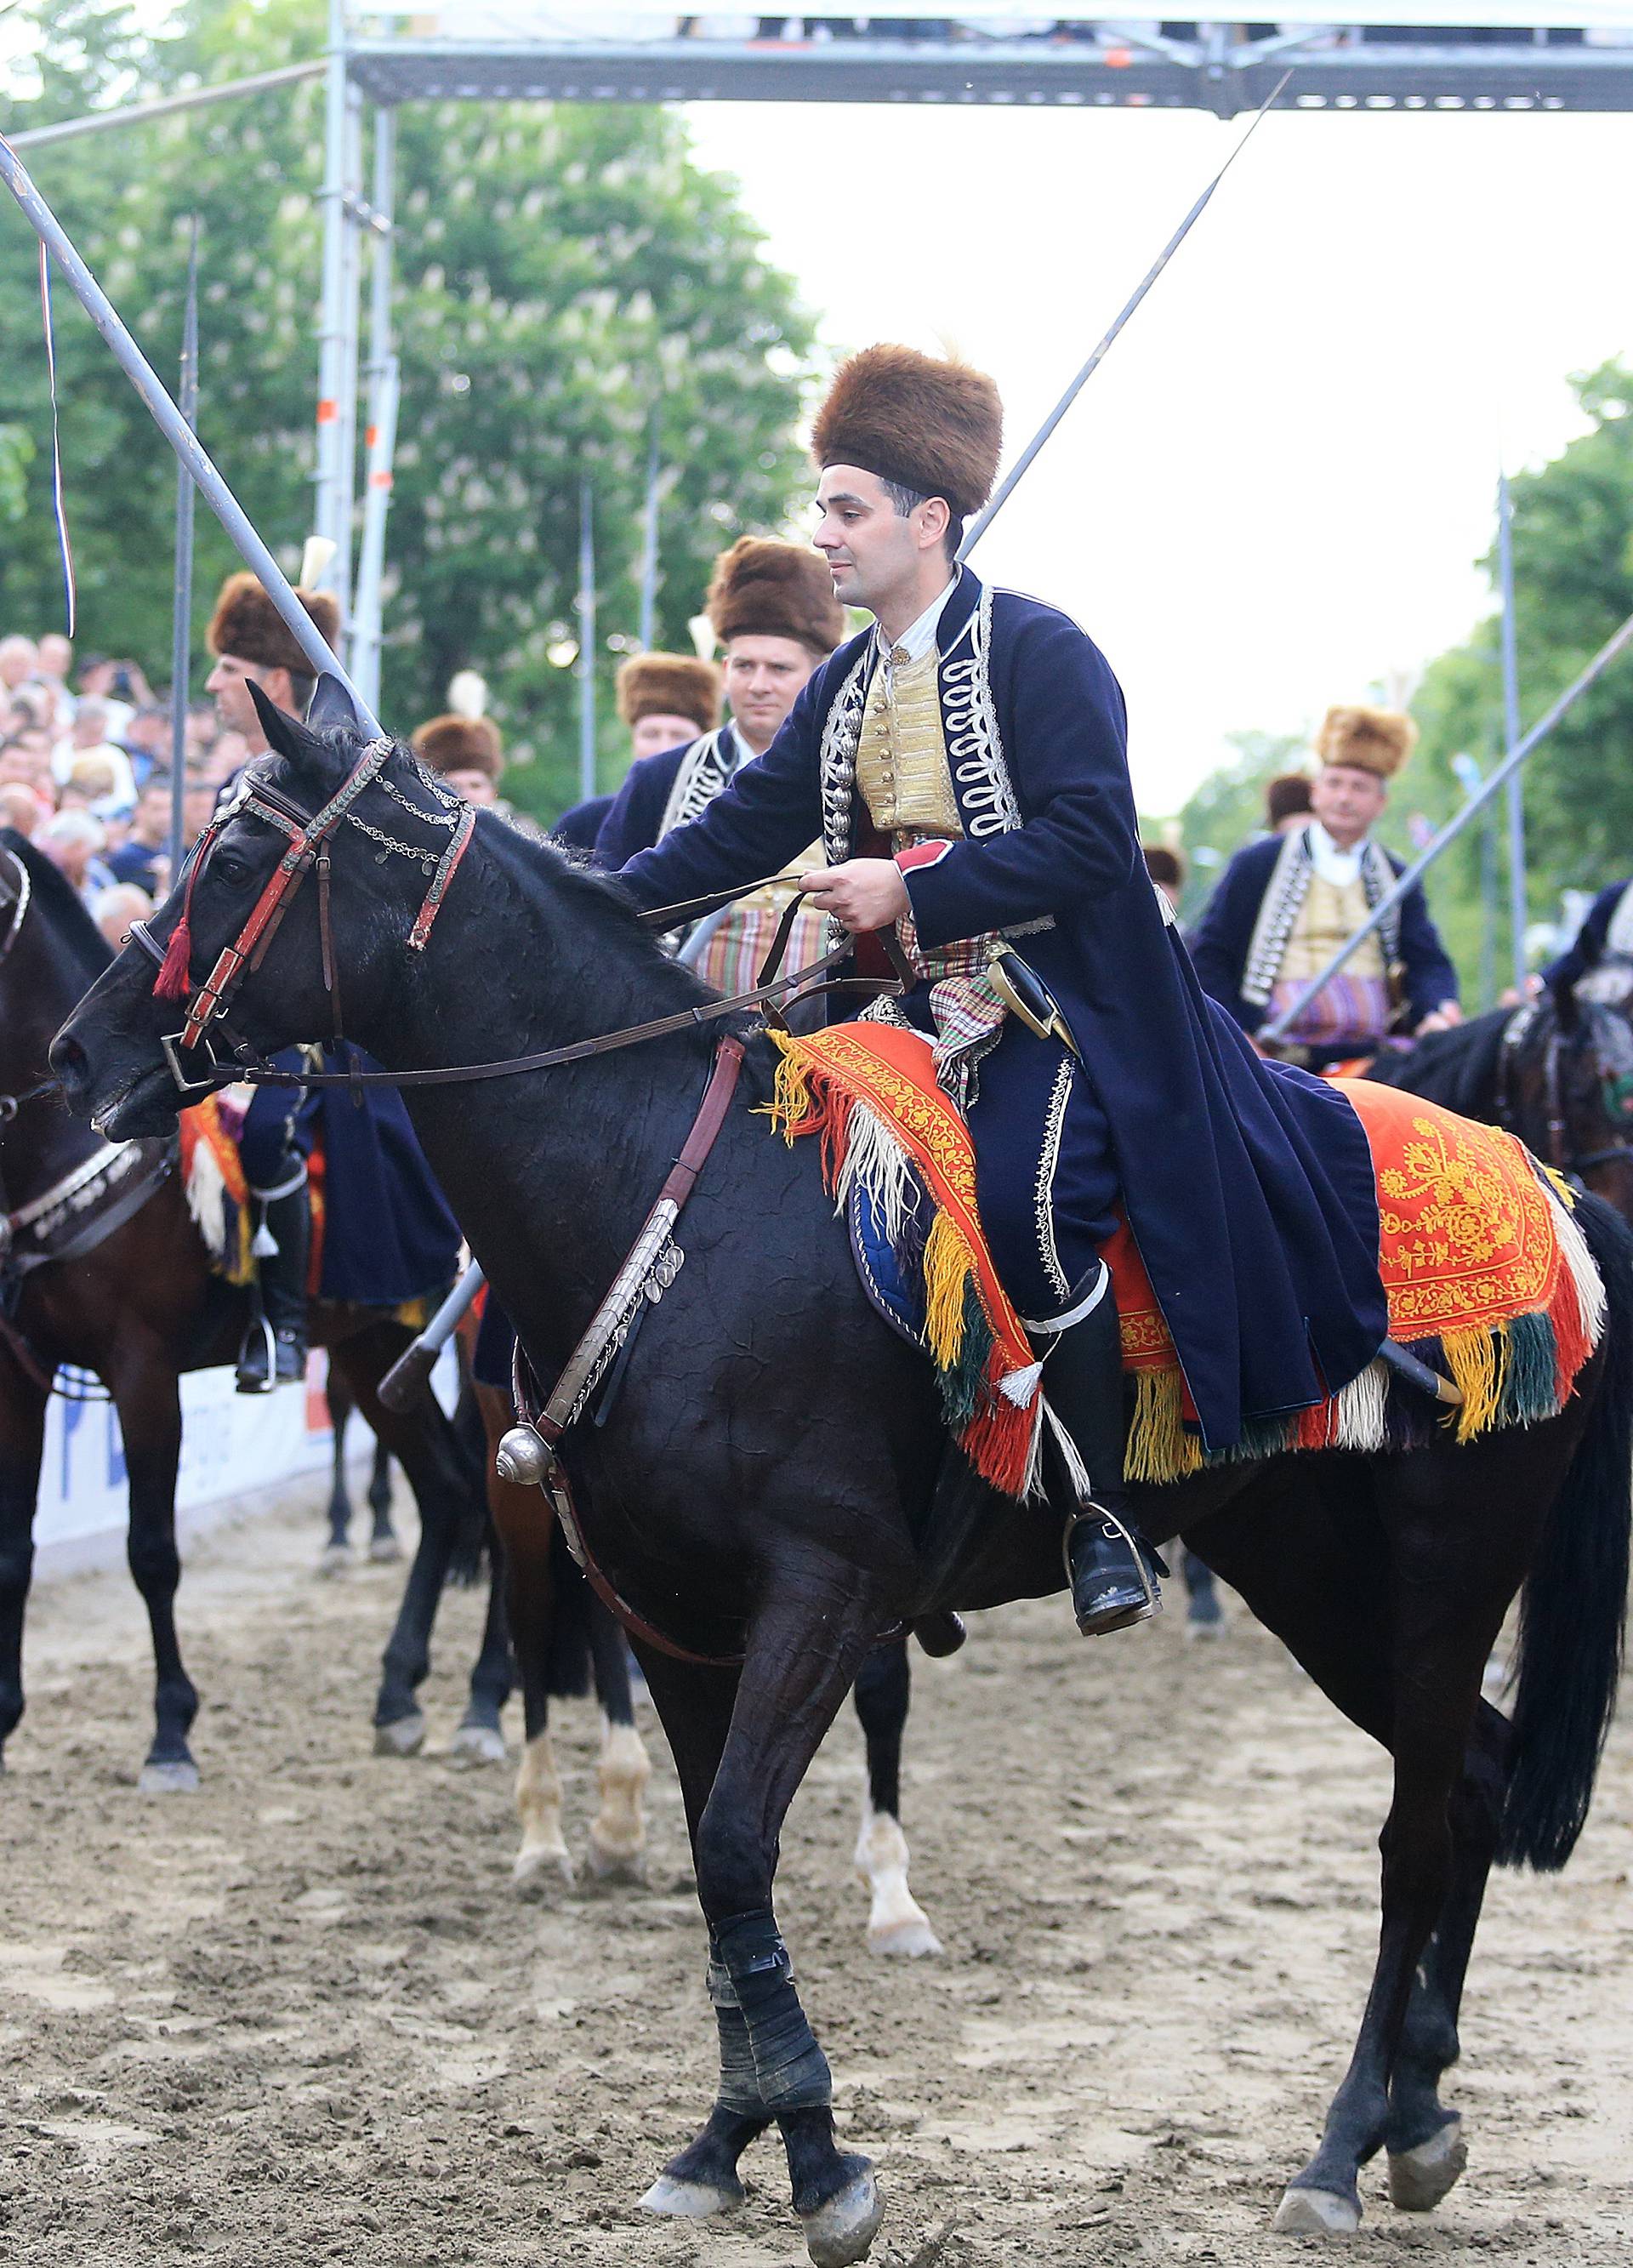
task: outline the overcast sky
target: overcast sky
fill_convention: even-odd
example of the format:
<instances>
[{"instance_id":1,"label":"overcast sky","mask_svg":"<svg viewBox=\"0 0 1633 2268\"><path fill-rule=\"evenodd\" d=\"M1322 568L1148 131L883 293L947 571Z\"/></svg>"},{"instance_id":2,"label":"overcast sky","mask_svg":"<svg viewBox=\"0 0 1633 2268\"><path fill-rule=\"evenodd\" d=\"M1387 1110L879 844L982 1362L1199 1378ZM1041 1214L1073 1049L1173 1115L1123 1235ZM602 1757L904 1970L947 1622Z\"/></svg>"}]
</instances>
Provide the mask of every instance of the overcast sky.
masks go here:
<instances>
[{"instance_id":1,"label":"overcast sky","mask_svg":"<svg viewBox=\"0 0 1633 2268\"><path fill-rule=\"evenodd\" d=\"M1633 348L1633 273L1626 238L1633 121L1612 116L1272 114L975 555L981 572L1062 604L1104 645L1129 694L1135 781L1147 812L1174 810L1239 729L1307 730L1325 706L1399 681L1469 631L1490 600L1475 563L1490 543L1500 452L1512 468L1545 460L1583 426L1565 378ZM895 337L930 350L945 339L999 379L1017 450L1074 372L1243 128L1195 114L713 106L690 111L699 157L737 175L776 260L795 274L832 350Z\"/></svg>"}]
</instances>

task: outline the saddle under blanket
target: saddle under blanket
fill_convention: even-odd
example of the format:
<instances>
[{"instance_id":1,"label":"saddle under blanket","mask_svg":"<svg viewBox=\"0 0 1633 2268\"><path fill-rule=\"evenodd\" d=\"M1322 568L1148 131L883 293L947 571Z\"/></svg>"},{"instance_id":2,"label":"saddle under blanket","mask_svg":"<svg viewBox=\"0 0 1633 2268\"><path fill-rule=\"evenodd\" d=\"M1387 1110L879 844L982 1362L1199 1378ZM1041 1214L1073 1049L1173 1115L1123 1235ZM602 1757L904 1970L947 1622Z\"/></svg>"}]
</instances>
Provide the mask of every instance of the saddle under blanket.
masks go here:
<instances>
[{"instance_id":1,"label":"saddle under blanket","mask_svg":"<svg viewBox=\"0 0 1633 2268\"><path fill-rule=\"evenodd\" d=\"M1260 1459L1292 1450L1401 1448L1425 1440L1441 1418L1461 1442L1498 1427L1541 1421L1562 1410L1603 1329L1605 1292L1563 1187L1513 1138L1394 1088L1336 1081L1366 1130L1378 1182L1382 1275L1393 1338L1458 1386L1463 1402L1449 1411L1378 1359L1338 1395L1250 1427L1242 1442L1216 1460L1205 1456L1172 1340L1129 1230L1121 1227L1103 1253L1114 1278L1125 1372L1135 1388L1124 1473L1132 1481L1170 1483L1213 1462ZM935 1079L930 1044L915 1032L886 1024L849 1023L801 1038L773 1032L781 1056L771 1112L787 1138L820 1132L825 1182L847 1215L861 1279L876 1307L933 1359L948 1420L975 1469L1005 1493L1021 1496L1035 1480L1044 1403L1026 1336L994 1271L975 1211L974 1153L966 1125Z\"/></svg>"}]
</instances>

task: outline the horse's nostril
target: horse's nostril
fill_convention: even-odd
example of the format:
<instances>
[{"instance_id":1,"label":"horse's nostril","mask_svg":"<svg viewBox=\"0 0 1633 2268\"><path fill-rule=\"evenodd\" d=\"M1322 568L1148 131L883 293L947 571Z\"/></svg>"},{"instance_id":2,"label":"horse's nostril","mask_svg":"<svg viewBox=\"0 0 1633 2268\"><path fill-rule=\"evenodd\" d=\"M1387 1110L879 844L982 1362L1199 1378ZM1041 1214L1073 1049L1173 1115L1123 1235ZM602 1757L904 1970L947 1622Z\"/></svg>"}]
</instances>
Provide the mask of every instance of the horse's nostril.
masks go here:
<instances>
[{"instance_id":1,"label":"horse's nostril","mask_svg":"<svg viewBox=\"0 0 1633 2268\"><path fill-rule=\"evenodd\" d=\"M88 1067L85 1050L78 1042L68 1035L61 1035L52 1044L48 1057L50 1067L65 1086L70 1089L83 1080Z\"/></svg>"}]
</instances>

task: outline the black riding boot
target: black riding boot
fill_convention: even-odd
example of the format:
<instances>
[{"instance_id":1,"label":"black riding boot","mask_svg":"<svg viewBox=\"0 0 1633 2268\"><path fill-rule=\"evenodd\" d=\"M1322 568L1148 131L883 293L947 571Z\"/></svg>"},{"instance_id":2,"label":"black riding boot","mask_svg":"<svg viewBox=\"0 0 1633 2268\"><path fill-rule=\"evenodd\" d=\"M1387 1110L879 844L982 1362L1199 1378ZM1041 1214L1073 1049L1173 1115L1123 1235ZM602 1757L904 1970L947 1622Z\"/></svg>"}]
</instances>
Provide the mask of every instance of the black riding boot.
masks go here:
<instances>
[{"instance_id":1,"label":"black riding boot","mask_svg":"<svg viewBox=\"0 0 1633 2268\"><path fill-rule=\"evenodd\" d=\"M276 1385L302 1379L307 1364L306 1284L311 1234L309 1191L304 1176L298 1187L261 1202L263 1227L276 1248L267 1250L264 1240L259 1266L259 1306L245 1338L237 1366L237 1390L242 1393L269 1393Z\"/></svg>"},{"instance_id":2,"label":"black riding boot","mask_svg":"<svg viewBox=\"0 0 1633 2268\"><path fill-rule=\"evenodd\" d=\"M1045 1358L1042 1385L1048 1400L1077 1447L1091 1484L1086 1498L1067 1476L1057 1442L1046 1451L1058 1478L1059 1494L1051 1489L1051 1501L1066 1513L1065 1558L1078 1628L1085 1635L1107 1634L1144 1620L1162 1610L1157 1575L1168 1571L1134 1524L1122 1477L1126 1437L1121 1341L1114 1299L1110 1284L1089 1314L1060 1334L1033 1341Z\"/></svg>"}]
</instances>

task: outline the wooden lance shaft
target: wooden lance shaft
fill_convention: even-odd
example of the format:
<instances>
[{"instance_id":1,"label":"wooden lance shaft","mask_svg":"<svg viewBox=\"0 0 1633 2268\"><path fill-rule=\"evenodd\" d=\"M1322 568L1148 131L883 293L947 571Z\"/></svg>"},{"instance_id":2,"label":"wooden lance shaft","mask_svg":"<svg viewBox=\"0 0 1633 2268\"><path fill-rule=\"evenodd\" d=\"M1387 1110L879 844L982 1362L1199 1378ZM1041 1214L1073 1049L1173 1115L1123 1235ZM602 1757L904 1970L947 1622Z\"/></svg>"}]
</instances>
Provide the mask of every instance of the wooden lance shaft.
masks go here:
<instances>
[{"instance_id":1,"label":"wooden lance shaft","mask_svg":"<svg viewBox=\"0 0 1633 2268\"><path fill-rule=\"evenodd\" d=\"M372 738L382 737L382 727L335 653L325 641L252 523L35 186L12 147L0 135L0 177L64 276L248 568L256 575L316 674L328 674L346 690L363 730Z\"/></svg>"}]
</instances>

